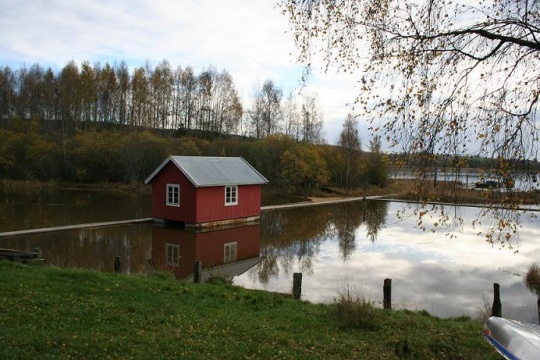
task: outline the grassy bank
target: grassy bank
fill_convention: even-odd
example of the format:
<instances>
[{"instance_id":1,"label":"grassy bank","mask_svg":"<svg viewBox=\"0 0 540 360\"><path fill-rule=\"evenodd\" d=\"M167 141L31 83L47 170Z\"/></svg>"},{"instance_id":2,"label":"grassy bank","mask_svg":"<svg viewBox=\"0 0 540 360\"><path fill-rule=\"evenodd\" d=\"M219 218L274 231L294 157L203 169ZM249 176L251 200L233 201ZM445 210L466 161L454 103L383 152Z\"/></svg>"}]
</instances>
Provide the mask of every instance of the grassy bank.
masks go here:
<instances>
[{"instance_id":1,"label":"grassy bank","mask_svg":"<svg viewBox=\"0 0 540 360\"><path fill-rule=\"evenodd\" d=\"M100 359L218 358L229 359L386 359L390 358L431 359L498 359L497 355L481 336L482 323L465 319L443 320L432 317L425 312L389 311L374 308L368 303L345 299L331 305L312 304L289 299L280 295L244 289L225 284L191 284L175 280L162 274L146 277L131 276L39 266L31 266L2 261L0 265L0 291L0 358L13 359L55 358Z\"/></svg>"}]
</instances>

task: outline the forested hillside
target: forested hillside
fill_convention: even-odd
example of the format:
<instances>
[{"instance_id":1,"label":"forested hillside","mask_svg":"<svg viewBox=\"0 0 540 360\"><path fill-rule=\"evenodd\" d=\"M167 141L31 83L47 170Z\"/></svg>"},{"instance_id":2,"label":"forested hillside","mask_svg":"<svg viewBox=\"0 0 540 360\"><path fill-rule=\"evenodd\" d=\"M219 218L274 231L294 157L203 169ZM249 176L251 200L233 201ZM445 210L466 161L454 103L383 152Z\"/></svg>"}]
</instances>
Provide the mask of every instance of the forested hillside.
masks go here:
<instances>
[{"instance_id":1,"label":"forested hillside","mask_svg":"<svg viewBox=\"0 0 540 360\"><path fill-rule=\"evenodd\" d=\"M280 134L268 136L261 140L236 136L227 136L214 133L200 133L196 136L180 135L176 132L166 133L140 129L99 129L77 130L65 138L60 130L52 131L44 130L43 122L14 119L1 121L0 134L0 178L19 179L32 179L44 181L69 181L89 183L102 182L141 182L169 155L242 156L270 180L271 186L303 194L322 186L337 185L359 186L370 179L370 168L377 172L386 171L384 155L378 154L379 167L367 166L369 160L373 164L374 154L357 152L353 159L339 146L315 144L298 141L286 135Z\"/></svg>"},{"instance_id":2,"label":"forested hillside","mask_svg":"<svg viewBox=\"0 0 540 360\"><path fill-rule=\"evenodd\" d=\"M339 146L324 145L322 131L322 116L317 107L316 98L308 95L283 99L282 90L269 79L253 91L250 108L244 108L237 94L232 77L226 71L218 72L213 66L196 75L190 67L173 69L166 60L153 68L147 64L130 72L125 63L111 65L69 63L57 74L36 64L28 68L12 69L7 66L0 69L0 178L87 182L141 182L169 155L242 156L261 172L274 187L304 194L322 186L360 186L367 182L384 185L386 178L386 161L380 150L380 140L375 139L370 154L362 153L356 120L350 118L345 121Z\"/></svg>"},{"instance_id":3,"label":"forested hillside","mask_svg":"<svg viewBox=\"0 0 540 360\"><path fill-rule=\"evenodd\" d=\"M389 163L415 167L424 157L408 154L392 154L389 159L382 151L380 137L373 137L369 142L369 152L362 152L357 121L351 114L345 119L337 146L325 145L322 132L323 117L318 108L316 97L306 94L284 98L281 89L270 80L254 86L249 108L244 106L236 90L232 76L225 70L219 72L211 66L196 74L190 66L174 68L165 60L153 68L149 64L129 70L125 63L109 65L70 62L56 73L37 64L16 69L5 66L0 68L0 178L87 182L142 182L167 155L243 156L268 178L274 187L304 194L321 186L359 187L367 183L383 186L387 183ZM497 168L497 159L433 155L439 168L468 167ZM539 169L538 161L527 161L526 169Z\"/></svg>"}]
</instances>

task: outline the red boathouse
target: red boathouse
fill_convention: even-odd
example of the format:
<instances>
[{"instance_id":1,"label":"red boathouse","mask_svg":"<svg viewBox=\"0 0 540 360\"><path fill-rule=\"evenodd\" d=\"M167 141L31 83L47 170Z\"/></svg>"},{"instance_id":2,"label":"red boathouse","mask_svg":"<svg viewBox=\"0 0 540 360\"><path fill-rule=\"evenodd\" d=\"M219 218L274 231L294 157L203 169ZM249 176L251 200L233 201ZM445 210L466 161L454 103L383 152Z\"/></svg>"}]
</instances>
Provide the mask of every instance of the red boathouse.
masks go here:
<instances>
[{"instance_id":1,"label":"red boathouse","mask_svg":"<svg viewBox=\"0 0 540 360\"><path fill-rule=\"evenodd\" d=\"M260 216L261 198L261 185L269 182L246 161L240 157L169 156L145 181L145 185L151 183L152 187L152 217L158 221L173 221L182 222L189 227L203 227L258 220Z\"/></svg>"}]
</instances>

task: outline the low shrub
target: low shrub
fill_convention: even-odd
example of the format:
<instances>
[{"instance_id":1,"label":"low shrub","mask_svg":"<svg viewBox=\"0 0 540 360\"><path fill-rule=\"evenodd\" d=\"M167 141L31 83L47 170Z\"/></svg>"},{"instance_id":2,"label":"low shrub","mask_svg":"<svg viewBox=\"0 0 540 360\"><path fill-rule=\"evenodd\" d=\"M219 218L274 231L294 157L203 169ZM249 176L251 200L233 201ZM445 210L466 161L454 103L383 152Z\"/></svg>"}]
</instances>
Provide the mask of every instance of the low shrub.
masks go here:
<instances>
[{"instance_id":1,"label":"low shrub","mask_svg":"<svg viewBox=\"0 0 540 360\"><path fill-rule=\"evenodd\" d=\"M373 303L360 296L352 296L348 294L340 294L336 302L335 311L336 316L340 323L343 329L377 330L381 320L380 310L375 307Z\"/></svg>"}]
</instances>

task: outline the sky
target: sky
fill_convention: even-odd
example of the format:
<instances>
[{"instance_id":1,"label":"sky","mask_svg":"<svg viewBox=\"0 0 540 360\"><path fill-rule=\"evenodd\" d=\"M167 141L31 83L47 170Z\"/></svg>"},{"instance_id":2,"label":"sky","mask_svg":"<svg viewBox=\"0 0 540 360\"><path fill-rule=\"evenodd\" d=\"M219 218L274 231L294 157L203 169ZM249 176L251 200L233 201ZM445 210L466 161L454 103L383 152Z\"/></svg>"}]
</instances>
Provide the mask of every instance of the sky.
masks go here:
<instances>
[{"instance_id":1,"label":"sky","mask_svg":"<svg viewBox=\"0 0 540 360\"><path fill-rule=\"evenodd\" d=\"M148 61L152 67L166 59L173 68L192 66L196 74L208 66L213 66L219 71L226 70L231 74L244 105L248 107L254 87L269 79L282 88L285 99L291 91L296 95L301 88L302 66L296 61L297 53L286 15L282 15L274 0L107 0L0 0L0 66L9 65L12 69L39 64L57 71L73 60L79 65L84 61L105 63L126 62L130 68L142 66ZM354 102L356 91L355 79L348 75L333 72L323 73L315 63L314 71L307 85L301 90L316 95L324 120L324 136L328 143L335 144L347 114L352 109L347 105ZM360 137L365 148L369 140L368 125L360 120Z\"/></svg>"}]
</instances>

